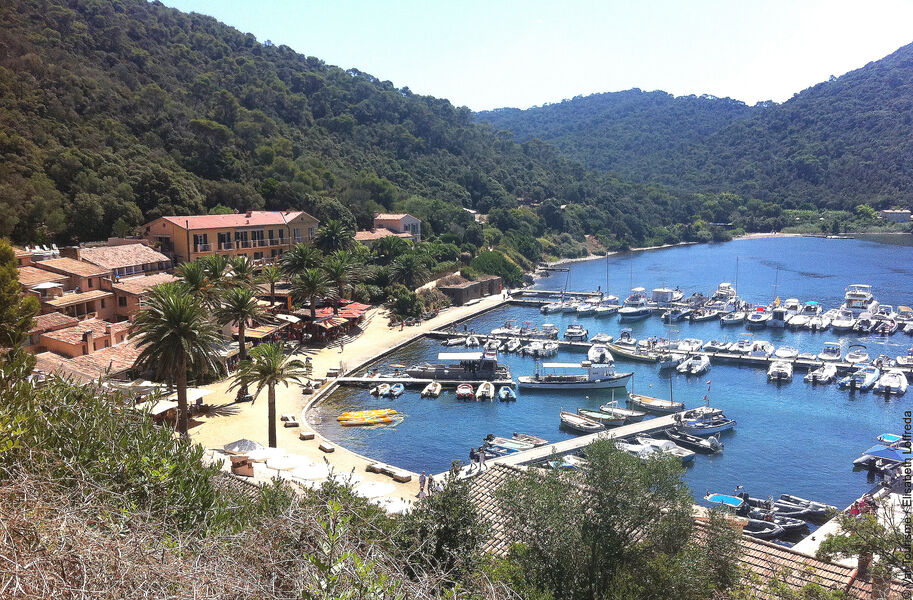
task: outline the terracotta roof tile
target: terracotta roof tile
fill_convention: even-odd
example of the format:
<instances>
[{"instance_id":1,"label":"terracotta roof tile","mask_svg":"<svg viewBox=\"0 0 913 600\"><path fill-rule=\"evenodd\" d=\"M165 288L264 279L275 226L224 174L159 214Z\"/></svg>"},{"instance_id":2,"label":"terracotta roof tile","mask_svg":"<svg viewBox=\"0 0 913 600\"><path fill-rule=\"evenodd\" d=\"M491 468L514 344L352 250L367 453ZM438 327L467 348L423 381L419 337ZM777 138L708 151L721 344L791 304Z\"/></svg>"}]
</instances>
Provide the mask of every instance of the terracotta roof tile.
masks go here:
<instances>
[{"instance_id":1,"label":"terracotta roof tile","mask_svg":"<svg viewBox=\"0 0 913 600\"><path fill-rule=\"evenodd\" d=\"M250 218L244 213L221 215L171 216L161 217L182 228L188 227L192 230L241 227L250 227L276 225L285 225L290 221L302 215L312 220L317 221L314 217L302 211L252 211Z\"/></svg>"},{"instance_id":2,"label":"terracotta roof tile","mask_svg":"<svg viewBox=\"0 0 913 600\"><path fill-rule=\"evenodd\" d=\"M125 330L130 326L129 322L113 323L93 318L78 322L72 326L44 333L43 337L69 344L78 344L82 339L84 333L88 331L93 331L96 337L105 334L108 327L111 327L112 332L119 332Z\"/></svg>"},{"instance_id":3,"label":"terracotta roof tile","mask_svg":"<svg viewBox=\"0 0 913 600\"><path fill-rule=\"evenodd\" d=\"M177 277L168 273L159 273L152 275L133 277L120 280L112 286L115 290L126 293L136 295L143 295L149 288L166 283L176 281Z\"/></svg>"},{"instance_id":4,"label":"terracotta roof tile","mask_svg":"<svg viewBox=\"0 0 913 600\"><path fill-rule=\"evenodd\" d=\"M134 267L152 263L166 262L170 264L170 259L165 255L141 243L113 246L105 246L80 249L79 254L81 259L111 270L118 268Z\"/></svg>"},{"instance_id":5,"label":"terracotta roof tile","mask_svg":"<svg viewBox=\"0 0 913 600\"><path fill-rule=\"evenodd\" d=\"M66 275L31 266L18 267L19 282L24 288L29 288L42 283L55 282L63 282L67 280L68 275Z\"/></svg>"},{"instance_id":6,"label":"terracotta roof tile","mask_svg":"<svg viewBox=\"0 0 913 600\"><path fill-rule=\"evenodd\" d=\"M99 276L109 274L110 270L89 262L70 258L58 258L42 261L36 263L39 267L51 269L71 275L75 275L83 277Z\"/></svg>"},{"instance_id":7,"label":"terracotta roof tile","mask_svg":"<svg viewBox=\"0 0 913 600\"><path fill-rule=\"evenodd\" d=\"M45 300L44 304L55 308L73 305L101 298L113 297L113 293L105 290L93 290L86 292L81 292L67 293L51 299Z\"/></svg>"},{"instance_id":8,"label":"terracotta roof tile","mask_svg":"<svg viewBox=\"0 0 913 600\"><path fill-rule=\"evenodd\" d=\"M398 220L407 217L417 218L407 213L380 213L375 215L374 219L385 220Z\"/></svg>"},{"instance_id":9,"label":"terracotta roof tile","mask_svg":"<svg viewBox=\"0 0 913 600\"><path fill-rule=\"evenodd\" d=\"M53 312L45 314L39 315L35 317L35 325L29 332L31 333L52 331L77 324L80 321L74 317L69 316L59 312Z\"/></svg>"},{"instance_id":10,"label":"terracotta roof tile","mask_svg":"<svg viewBox=\"0 0 913 600\"><path fill-rule=\"evenodd\" d=\"M100 350L91 354L81 356L70 359L50 352L46 352L36 355L36 371L70 377L82 382L90 382L108 374L117 375L131 369L141 351L131 339L123 343Z\"/></svg>"}]
</instances>

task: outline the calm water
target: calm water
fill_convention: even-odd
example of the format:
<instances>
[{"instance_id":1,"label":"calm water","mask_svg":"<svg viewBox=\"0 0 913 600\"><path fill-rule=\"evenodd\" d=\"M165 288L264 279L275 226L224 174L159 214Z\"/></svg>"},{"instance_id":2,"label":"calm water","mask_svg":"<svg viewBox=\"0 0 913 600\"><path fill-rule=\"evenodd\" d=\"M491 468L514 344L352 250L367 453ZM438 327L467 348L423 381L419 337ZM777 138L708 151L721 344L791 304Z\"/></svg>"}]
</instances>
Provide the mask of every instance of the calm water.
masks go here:
<instances>
[{"instance_id":1,"label":"calm water","mask_svg":"<svg viewBox=\"0 0 913 600\"><path fill-rule=\"evenodd\" d=\"M711 380L710 401L739 422L735 431L724 435L725 452L714 457L698 456L685 475L697 498L707 490L726 492L741 484L755 496L778 495L783 492L819 499L842 507L872 486L865 472L852 471L852 462L880 433L901 430L903 410L909 409L913 395L888 401L869 392L852 394L830 386L811 387L802 380L804 373L798 370L793 382L779 386L767 383L765 370L717 364L703 377L661 374L655 365L619 362L618 369L635 373L633 388L639 392L668 398L671 382L674 398L694 407L700 404ZM724 244L681 247L616 256L609 258L609 291L621 297L631 287L679 286L686 292L712 292L721 281L736 282L740 297L756 303L771 301L775 295L819 301L827 308L841 304L846 284L870 283L881 303L913 305L913 248L859 240L830 240L818 238L739 240ZM415 389L394 400L372 398L365 389L342 388L318 408L322 419L316 426L322 434L363 454L416 471L443 472L453 459L466 459L470 445L478 446L488 432L509 437L513 431L527 432L555 441L573 436L559 428L558 410L597 406L611 397L606 391L560 393L520 390L517 403L457 402L452 390L435 399L423 399ZM872 356L883 353L893 356L906 352L913 339L901 333L888 338L844 336L833 334L761 329L754 337L818 353L824 341L840 341L844 347L864 342ZM616 336L623 325L632 327L637 338L651 335L735 340L744 327L722 327L716 322L664 326L659 318L621 325L615 317L600 319L585 317L578 319L593 334L603 331ZM570 276L560 272L537 282L541 289L561 289L568 278L568 289L583 291L606 285L606 260L572 263ZM543 316L535 308L505 307L468 321L469 328L486 333L508 320L556 323L562 330L575 319L561 315ZM393 406L405 417L398 425L366 429L338 427L334 417L344 410ZM421 340L382 360L378 366L433 361L444 348L435 340ZM514 377L534 372L534 359L503 355ZM582 354L562 351L554 361L580 361Z\"/></svg>"}]
</instances>

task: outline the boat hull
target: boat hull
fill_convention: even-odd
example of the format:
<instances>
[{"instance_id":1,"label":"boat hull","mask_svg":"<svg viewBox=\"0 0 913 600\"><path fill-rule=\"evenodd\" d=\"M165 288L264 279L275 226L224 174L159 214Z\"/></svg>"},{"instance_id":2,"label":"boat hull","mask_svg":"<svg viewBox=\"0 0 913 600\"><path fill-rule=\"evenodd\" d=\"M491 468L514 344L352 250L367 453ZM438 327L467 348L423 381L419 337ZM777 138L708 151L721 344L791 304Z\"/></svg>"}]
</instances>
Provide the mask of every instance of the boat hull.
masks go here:
<instances>
[{"instance_id":1,"label":"boat hull","mask_svg":"<svg viewBox=\"0 0 913 600\"><path fill-rule=\"evenodd\" d=\"M541 378L537 380L535 377L524 376L518 377L518 386L526 388L535 389L571 390L580 389L604 389L625 387L628 383L633 373L624 373L611 378L591 381L569 382L548 382Z\"/></svg>"}]
</instances>

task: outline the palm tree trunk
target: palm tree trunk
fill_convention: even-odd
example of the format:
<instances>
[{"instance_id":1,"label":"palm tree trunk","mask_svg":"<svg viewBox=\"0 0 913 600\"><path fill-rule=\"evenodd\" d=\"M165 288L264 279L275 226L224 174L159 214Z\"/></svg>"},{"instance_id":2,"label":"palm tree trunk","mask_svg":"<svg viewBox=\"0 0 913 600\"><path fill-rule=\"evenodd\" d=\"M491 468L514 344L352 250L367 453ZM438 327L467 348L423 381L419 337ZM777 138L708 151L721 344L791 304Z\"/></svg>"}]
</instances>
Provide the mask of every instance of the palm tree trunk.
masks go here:
<instances>
[{"instance_id":1,"label":"palm tree trunk","mask_svg":"<svg viewBox=\"0 0 913 600\"><path fill-rule=\"evenodd\" d=\"M245 335L246 325L243 321L239 321L238 328L239 350L239 360L243 361L247 358L246 345L246 337Z\"/></svg>"},{"instance_id":2,"label":"palm tree trunk","mask_svg":"<svg viewBox=\"0 0 913 600\"><path fill-rule=\"evenodd\" d=\"M186 437L189 426L188 405L187 398L187 359L186 354L182 352L178 365L178 371L176 375L177 394L178 404L178 432L184 437Z\"/></svg>"},{"instance_id":3,"label":"palm tree trunk","mask_svg":"<svg viewBox=\"0 0 913 600\"><path fill-rule=\"evenodd\" d=\"M273 448L277 447L277 433L276 410L276 406L275 385L268 385L268 424L269 430L268 434L269 438L269 447Z\"/></svg>"},{"instance_id":4,"label":"palm tree trunk","mask_svg":"<svg viewBox=\"0 0 913 600\"><path fill-rule=\"evenodd\" d=\"M316 296L311 296L309 299L311 317L312 321L316 319Z\"/></svg>"},{"instance_id":5,"label":"palm tree trunk","mask_svg":"<svg viewBox=\"0 0 913 600\"><path fill-rule=\"evenodd\" d=\"M275 304L275 283L271 281L270 284L270 298L271 306Z\"/></svg>"}]
</instances>

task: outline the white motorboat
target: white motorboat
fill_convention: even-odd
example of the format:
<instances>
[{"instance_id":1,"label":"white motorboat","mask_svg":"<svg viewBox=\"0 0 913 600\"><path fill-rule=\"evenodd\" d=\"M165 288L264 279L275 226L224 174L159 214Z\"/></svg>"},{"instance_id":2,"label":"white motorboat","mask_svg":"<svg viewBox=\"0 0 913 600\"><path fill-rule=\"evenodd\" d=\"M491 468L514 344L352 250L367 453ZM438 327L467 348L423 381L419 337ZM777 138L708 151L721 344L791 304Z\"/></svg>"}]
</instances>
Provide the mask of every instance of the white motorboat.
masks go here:
<instances>
[{"instance_id":1,"label":"white motorboat","mask_svg":"<svg viewBox=\"0 0 913 600\"><path fill-rule=\"evenodd\" d=\"M772 343L761 340L754 342L748 355L755 357L769 357L774 353L775 349Z\"/></svg>"},{"instance_id":2,"label":"white motorboat","mask_svg":"<svg viewBox=\"0 0 913 600\"><path fill-rule=\"evenodd\" d=\"M739 324L744 323L748 315L745 311L734 311L729 313L723 314L720 319L721 326L735 325Z\"/></svg>"},{"instance_id":3,"label":"white motorboat","mask_svg":"<svg viewBox=\"0 0 913 600\"><path fill-rule=\"evenodd\" d=\"M466 338L466 347L478 347L481 343L479 337L474 335L471 335Z\"/></svg>"},{"instance_id":4,"label":"white motorboat","mask_svg":"<svg viewBox=\"0 0 913 600\"><path fill-rule=\"evenodd\" d=\"M558 334L559 330L557 326L551 323L543 323L540 328L541 334L544 338L549 339L557 339Z\"/></svg>"},{"instance_id":5,"label":"white motorboat","mask_svg":"<svg viewBox=\"0 0 913 600\"><path fill-rule=\"evenodd\" d=\"M865 312L859 315L853 328L854 332L865 334L870 333L874 330L878 323L878 321L874 318L874 314L867 312Z\"/></svg>"},{"instance_id":6,"label":"white motorboat","mask_svg":"<svg viewBox=\"0 0 913 600\"><path fill-rule=\"evenodd\" d=\"M488 351L499 351L503 344L502 340L495 338L489 338L483 345L484 349Z\"/></svg>"},{"instance_id":7,"label":"white motorboat","mask_svg":"<svg viewBox=\"0 0 913 600\"><path fill-rule=\"evenodd\" d=\"M593 364L588 361L581 363L545 363L541 366L546 370L586 369L586 373L550 373L542 375L537 372L534 376L518 376L518 386L535 389L550 389L563 390L586 389L604 389L620 387L625 387L632 376L631 372L616 372L614 363Z\"/></svg>"},{"instance_id":8,"label":"white motorboat","mask_svg":"<svg viewBox=\"0 0 913 600\"><path fill-rule=\"evenodd\" d=\"M898 356L895 360L896 364L900 367L913 367L913 347L907 350L907 354Z\"/></svg>"},{"instance_id":9,"label":"white motorboat","mask_svg":"<svg viewBox=\"0 0 913 600\"><path fill-rule=\"evenodd\" d=\"M751 329L766 327L772 317L772 313L765 308L767 307L757 307L754 311L749 314L746 320L746 326Z\"/></svg>"},{"instance_id":10,"label":"white motorboat","mask_svg":"<svg viewBox=\"0 0 913 600\"><path fill-rule=\"evenodd\" d=\"M675 368L680 373L691 375L699 375L704 373L710 369L710 359L704 354L691 356Z\"/></svg>"},{"instance_id":11,"label":"white motorboat","mask_svg":"<svg viewBox=\"0 0 913 600\"><path fill-rule=\"evenodd\" d=\"M595 344L604 344L611 343L614 337L605 333L598 333L590 338L590 341Z\"/></svg>"},{"instance_id":12,"label":"white motorboat","mask_svg":"<svg viewBox=\"0 0 913 600\"><path fill-rule=\"evenodd\" d=\"M522 348L521 352L523 355L535 357L541 357L543 354L544 343L540 341L533 340L527 345Z\"/></svg>"},{"instance_id":13,"label":"white motorboat","mask_svg":"<svg viewBox=\"0 0 913 600\"><path fill-rule=\"evenodd\" d=\"M550 357L556 355L559 349L559 343L552 341L544 343L542 349L541 356L546 357Z\"/></svg>"},{"instance_id":14,"label":"white motorboat","mask_svg":"<svg viewBox=\"0 0 913 600\"><path fill-rule=\"evenodd\" d=\"M888 370L882 374L874 386L873 390L877 393L900 395L905 394L908 386L908 382L905 373L899 369L894 368Z\"/></svg>"},{"instance_id":15,"label":"white motorboat","mask_svg":"<svg viewBox=\"0 0 913 600\"><path fill-rule=\"evenodd\" d=\"M817 368L808 372L804 379L806 382L814 384L825 384L829 383L835 379L837 374L837 367L833 364L825 364Z\"/></svg>"},{"instance_id":16,"label":"white motorboat","mask_svg":"<svg viewBox=\"0 0 913 600\"><path fill-rule=\"evenodd\" d=\"M571 341L586 341L588 337L588 330L577 324L570 324L567 328L564 334L564 339Z\"/></svg>"},{"instance_id":17,"label":"white motorboat","mask_svg":"<svg viewBox=\"0 0 913 600\"><path fill-rule=\"evenodd\" d=\"M777 305L770 309L770 318L766 326L770 328L780 329L785 328L787 319L791 316L788 312L788 309L781 305Z\"/></svg>"},{"instance_id":18,"label":"white motorboat","mask_svg":"<svg viewBox=\"0 0 913 600\"><path fill-rule=\"evenodd\" d=\"M851 349L846 355L844 359L847 362L853 364L867 363L870 358L869 354L864 347L857 346Z\"/></svg>"},{"instance_id":19,"label":"white motorboat","mask_svg":"<svg viewBox=\"0 0 913 600\"><path fill-rule=\"evenodd\" d=\"M842 348L840 344L836 342L826 342L823 346L822 352L817 355L817 358L823 361L839 361L842 357Z\"/></svg>"},{"instance_id":20,"label":"white motorboat","mask_svg":"<svg viewBox=\"0 0 913 600\"><path fill-rule=\"evenodd\" d=\"M736 291L732 284L728 282L722 282L711 296L708 306L719 310L727 310L731 307L736 304L738 300Z\"/></svg>"},{"instance_id":21,"label":"white motorboat","mask_svg":"<svg viewBox=\"0 0 913 600\"><path fill-rule=\"evenodd\" d=\"M678 367L686 358L686 354L674 352L664 352L659 354L658 365L660 370L664 370Z\"/></svg>"},{"instance_id":22,"label":"white motorboat","mask_svg":"<svg viewBox=\"0 0 913 600\"><path fill-rule=\"evenodd\" d=\"M702 348L703 351L712 353L719 352L723 352L727 351L731 347L731 343L723 341L717 340L710 340L703 345Z\"/></svg>"},{"instance_id":23,"label":"white motorboat","mask_svg":"<svg viewBox=\"0 0 913 600\"><path fill-rule=\"evenodd\" d=\"M619 450L643 460L647 460L653 455L657 453L657 450L653 447L637 443L633 443L622 441L615 441L616 446Z\"/></svg>"},{"instance_id":24,"label":"white motorboat","mask_svg":"<svg viewBox=\"0 0 913 600\"><path fill-rule=\"evenodd\" d=\"M827 330L831 325L831 319L829 316L822 314L811 317L806 325L806 328L815 332Z\"/></svg>"},{"instance_id":25,"label":"white motorboat","mask_svg":"<svg viewBox=\"0 0 913 600\"><path fill-rule=\"evenodd\" d=\"M495 388L492 382L488 381L485 381L479 384L475 392L475 400L492 400L495 395Z\"/></svg>"},{"instance_id":26,"label":"white motorboat","mask_svg":"<svg viewBox=\"0 0 913 600\"><path fill-rule=\"evenodd\" d=\"M790 362L777 360L770 364L767 374L769 381L784 382L791 381L793 376L793 367Z\"/></svg>"},{"instance_id":27,"label":"white motorboat","mask_svg":"<svg viewBox=\"0 0 913 600\"><path fill-rule=\"evenodd\" d=\"M639 444L653 448L662 454L668 456L672 456L679 459L684 463L692 463L696 454L694 451L679 446L670 440L660 440L644 435L634 437Z\"/></svg>"},{"instance_id":28,"label":"white motorboat","mask_svg":"<svg viewBox=\"0 0 913 600\"><path fill-rule=\"evenodd\" d=\"M729 351L738 354L746 354L750 353L753 346L753 339L751 334L742 334L737 342L733 343L729 348Z\"/></svg>"},{"instance_id":29,"label":"white motorboat","mask_svg":"<svg viewBox=\"0 0 913 600\"><path fill-rule=\"evenodd\" d=\"M676 307L668 310L663 313L662 318L663 322L668 324L683 321L689 318L693 311L688 307Z\"/></svg>"},{"instance_id":30,"label":"white motorboat","mask_svg":"<svg viewBox=\"0 0 913 600\"><path fill-rule=\"evenodd\" d=\"M804 328L807 327L811 319L812 318L820 314L821 308L817 301L808 301L798 313L787 319L787 326L794 329Z\"/></svg>"},{"instance_id":31,"label":"white motorboat","mask_svg":"<svg viewBox=\"0 0 913 600\"><path fill-rule=\"evenodd\" d=\"M675 290L664 287L659 288L652 289L651 301L658 306L667 306L682 299L683 293L679 290Z\"/></svg>"},{"instance_id":32,"label":"white motorboat","mask_svg":"<svg viewBox=\"0 0 913 600\"><path fill-rule=\"evenodd\" d=\"M837 312L835 316L833 316L831 324L835 331L847 331L852 330L856 322L856 318L853 312L849 310L840 308Z\"/></svg>"},{"instance_id":33,"label":"white motorboat","mask_svg":"<svg viewBox=\"0 0 913 600\"><path fill-rule=\"evenodd\" d=\"M598 318L611 316L617 313L620 307L616 304L608 304L604 301L596 306L594 312L594 316Z\"/></svg>"},{"instance_id":34,"label":"white motorboat","mask_svg":"<svg viewBox=\"0 0 913 600\"><path fill-rule=\"evenodd\" d=\"M613 400L600 406L600 411L617 416L623 417L626 423L633 423L641 421L646 416L646 412L620 407L617 401Z\"/></svg>"},{"instance_id":35,"label":"white motorboat","mask_svg":"<svg viewBox=\"0 0 913 600\"><path fill-rule=\"evenodd\" d=\"M491 335L496 336L521 336L523 333L523 328L514 324L513 321L506 321L503 326L492 329Z\"/></svg>"},{"instance_id":36,"label":"white motorboat","mask_svg":"<svg viewBox=\"0 0 913 600\"><path fill-rule=\"evenodd\" d=\"M637 347L637 339L633 337L632 329L626 328L621 330L618 339L615 340L614 345L633 350Z\"/></svg>"},{"instance_id":37,"label":"white motorboat","mask_svg":"<svg viewBox=\"0 0 913 600\"><path fill-rule=\"evenodd\" d=\"M605 429L605 425L588 417L567 411L561 411L560 414L561 423L573 431L581 433L595 433Z\"/></svg>"},{"instance_id":38,"label":"white motorboat","mask_svg":"<svg viewBox=\"0 0 913 600\"><path fill-rule=\"evenodd\" d=\"M578 316L589 316L595 314L596 309L596 305L592 304L588 302L585 302L576 307L576 312Z\"/></svg>"},{"instance_id":39,"label":"white motorboat","mask_svg":"<svg viewBox=\"0 0 913 600\"><path fill-rule=\"evenodd\" d=\"M676 349L680 351L688 353L692 352L696 352L702 349L703 344L703 340L695 338L685 338L679 342Z\"/></svg>"},{"instance_id":40,"label":"white motorboat","mask_svg":"<svg viewBox=\"0 0 913 600\"><path fill-rule=\"evenodd\" d=\"M843 378L838 382L838 386L842 389L847 388L852 389L867 390L874 386L880 377L880 370L876 367L869 365L863 365L853 373Z\"/></svg>"},{"instance_id":41,"label":"white motorboat","mask_svg":"<svg viewBox=\"0 0 913 600\"><path fill-rule=\"evenodd\" d=\"M783 346L774 351L774 357L781 359L787 360L791 360L797 358L800 351L796 348L788 346Z\"/></svg>"},{"instance_id":42,"label":"white motorboat","mask_svg":"<svg viewBox=\"0 0 913 600\"><path fill-rule=\"evenodd\" d=\"M580 303L574 300L564 300L561 305L561 312L568 313L575 313Z\"/></svg>"},{"instance_id":43,"label":"white motorboat","mask_svg":"<svg viewBox=\"0 0 913 600\"><path fill-rule=\"evenodd\" d=\"M874 312L878 307L878 303L875 299L872 293L872 286L863 284L852 284L845 289L845 298L841 308L849 311L857 317L866 312Z\"/></svg>"},{"instance_id":44,"label":"white motorboat","mask_svg":"<svg viewBox=\"0 0 913 600\"><path fill-rule=\"evenodd\" d=\"M522 344L521 340L517 338L513 338L508 340L505 346L504 351L508 353L513 353L517 352Z\"/></svg>"},{"instance_id":45,"label":"white motorboat","mask_svg":"<svg viewBox=\"0 0 913 600\"><path fill-rule=\"evenodd\" d=\"M607 347L604 345L594 344L588 351L588 360L595 364L610 363L614 362L614 359Z\"/></svg>"},{"instance_id":46,"label":"white motorboat","mask_svg":"<svg viewBox=\"0 0 913 600\"><path fill-rule=\"evenodd\" d=\"M679 429L684 432L689 434L703 437L704 436L714 435L732 429L736 425L736 421L725 416L720 410L707 407L700 407L685 412L682 418L676 420Z\"/></svg>"},{"instance_id":47,"label":"white motorboat","mask_svg":"<svg viewBox=\"0 0 913 600\"><path fill-rule=\"evenodd\" d=\"M442 345L448 347L456 346L458 345L465 346L466 339L462 337L455 337L446 340L442 342Z\"/></svg>"},{"instance_id":48,"label":"white motorboat","mask_svg":"<svg viewBox=\"0 0 913 600\"><path fill-rule=\"evenodd\" d=\"M652 312L647 302L647 298L643 287L638 287L632 289L630 294L618 312L621 321L644 319L649 316Z\"/></svg>"},{"instance_id":49,"label":"white motorboat","mask_svg":"<svg viewBox=\"0 0 913 600\"><path fill-rule=\"evenodd\" d=\"M442 387L440 383L433 381L425 386L421 393L421 397L431 397L436 398L440 395Z\"/></svg>"},{"instance_id":50,"label":"white motorboat","mask_svg":"<svg viewBox=\"0 0 913 600\"><path fill-rule=\"evenodd\" d=\"M556 313L562 311L562 302L550 302L552 303L545 304L540 307L540 311L544 314Z\"/></svg>"}]
</instances>

